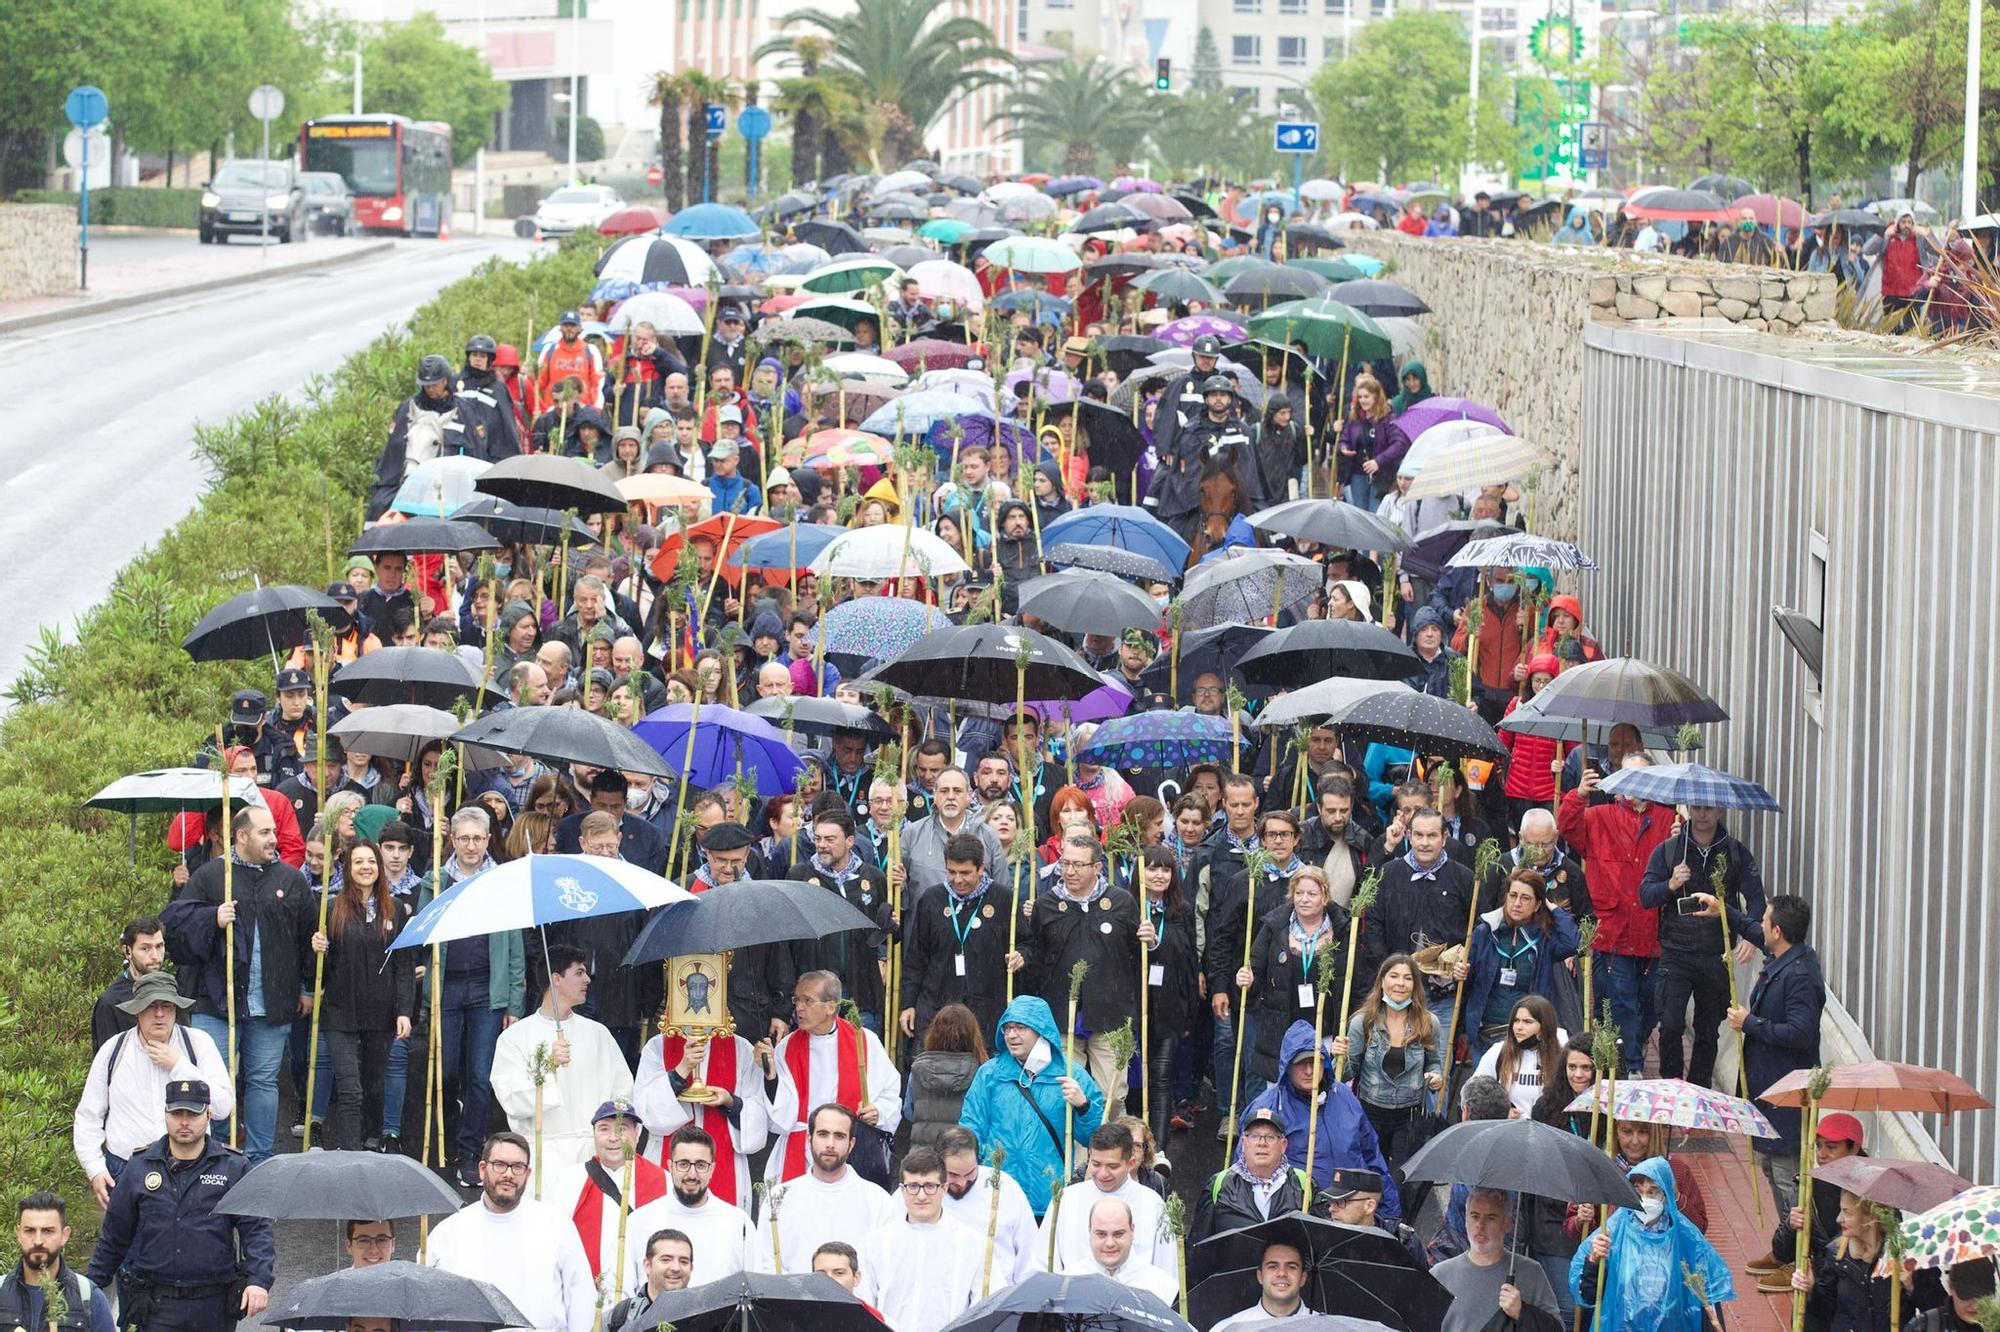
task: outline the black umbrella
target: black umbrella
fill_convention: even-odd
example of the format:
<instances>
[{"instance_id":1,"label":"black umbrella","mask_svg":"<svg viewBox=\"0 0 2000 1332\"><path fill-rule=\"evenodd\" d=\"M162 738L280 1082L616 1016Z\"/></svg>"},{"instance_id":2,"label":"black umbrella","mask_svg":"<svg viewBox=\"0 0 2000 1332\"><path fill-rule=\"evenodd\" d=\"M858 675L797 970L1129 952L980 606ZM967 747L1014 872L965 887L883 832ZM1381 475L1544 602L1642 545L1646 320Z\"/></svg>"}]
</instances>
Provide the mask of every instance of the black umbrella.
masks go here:
<instances>
[{"instance_id":1,"label":"black umbrella","mask_svg":"<svg viewBox=\"0 0 2000 1332\"><path fill-rule=\"evenodd\" d=\"M408 1261L393 1261L364 1268L351 1268L301 1282L287 1298L272 1301L261 1323L299 1329L329 1329L344 1332L352 1318L396 1319L398 1326L437 1332L480 1332L484 1330L525 1326L527 1319L499 1289L485 1282ZM345 1165L352 1154L342 1153L338 1159Z\"/></svg>"},{"instance_id":2,"label":"black umbrella","mask_svg":"<svg viewBox=\"0 0 2000 1332\"><path fill-rule=\"evenodd\" d=\"M1397 283L1380 280L1359 280L1341 284L1334 296L1341 304L1372 317L1407 317L1430 313L1432 308L1406 288Z\"/></svg>"},{"instance_id":3,"label":"black umbrella","mask_svg":"<svg viewBox=\"0 0 2000 1332\"><path fill-rule=\"evenodd\" d=\"M1745 178L1724 174L1708 174L1691 181L1687 188L1693 191L1706 191L1714 194L1726 201L1757 193L1756 187Z\"/></svg>"},{"instance_id":4,"label":"black umbrella","mask_svg":"<svg viewBox=\"0 0 2000 1332\"><path fill-rule=\"evenodd\" d=\"M436 648L412 647L380 648L340 667L327 687L334 696L373 705L396 704L420 704L447 710L457 699L477 696L479 677L456 653Z\"/></svg>"},{"instance_id":5,"label":"black umbrella","mask_svg":"<svg viewBox=\"0 0 2000 1332\"><path fill-rule=\"evenodd\" d=\"M433 1171L411 1158L398 1154L315 1152L274 1156L248 1170L218 1201L214 1210L222 1214L284 1220L388 1219L454 1213L463 1206L463 1198Z\"/></svg>"},{"instance_id":6,"label":"black umbrella","mask_svg":"<svg viewBox=\"0 0 2000 1332\"><path fill-rule=\"evenodd\" d=\"M1456 701L1415 692L1397 691L1366 696L1330 715L1329 723L1340 730L1344 739L1372 741L1455 760L1468 758L1503 759L1508 755L1491 727L1473 711Z\"/></svg>"},{"instance_id":7,"label":"black umbrella","mask_svg":"<svg viewBox=\"0 0 2000 1332\"><path fill-rule=\"evenodd\" d=\"M1601 1150L1582 1137L1528 1118L1464 1122L1447 1127L1410 1158L1403 1173L1410 1180L1448 1183L1637 1208L1639 1200L1623 1169Z\"/></svg>"},{"instance_id":8,"label":"black umbrella","mask_svg":"<svg viewBox=\"0 0 2000 1332\"><path fill-rule=\"evenodd\" d=\"M679 776L655 750L629 731L605 719L576 708L545 706L523 706L503 709L471 722L452 738L459 742L482 745L509 754L524 754L555 763L577 763L619 771L644 773L657 777Z\"/></svg>"},{"instance_id":9,"label":"black umbrella","mask_svg":"<svg viewBox=\"0 0 2000 1332\"><path fill-rule=\"evenodd\" d=\"M1321 295L1333 286L1324 278L1310 270L1275 264L1261 264L1243 270L1230 279L1223 289L1225 297L1233 304L1259 310L1274 304Z\"/></svg>"},{"instance_id":10,"label":"black umbrella","mask_svg":"<svg viewBox=\"0 0 2000 1332\"><path fill-rule=\"evenodd\" d=\"M1497 728L1516 734L1576 743L1580 738L1595 746L1607 743L1610 732L1617 723L1602 721L1587 721L1565 716L1552 716L1543 711L1543 695L1538 694L1523 701L1505 716ZM1686 749L1673 726L1637 726L1643 745L1658 750Z\"/></svg>"},{"instance_id":11,"label":"black umbrella","mask_svg":"<svg viewBox=\"0 0 2000 1332\"><path fill-rule=\"evenodd\" d=\"M719 1280L680 1291L666 1292L647 1309L641 1322L627 1326L648 1328L671 1327L680 1332L883 1332L883 1325L872 1311L830 1277L820 1273L773 1275L739 1272Z\"/></svg>"},{"instance_id":12,"label":"black umbrella","mask_svg":"<svg viewBox=\"0 0 2000 1332\"><path fill-rule=\"evenodd\" d=\"M889 247L881 251L881 257L886 260L906 269L918 263L939 259L938 253L924 246L911 243L906 243Z\"/></svg>"},{"instance_id":13,"label":"black umbrella","mask_svg":"<svg viewBox=\"0 0 2000 1332\"><path fill-rule=\"evenodd\" d=\"M745 880L712 888L689 902L676 903L657 912L648 920L626 952L623 965L634 966L686 954L713 953L790 940L825 938L849 932L879 929L882 925L837 895L808 882L793 880Z\"/></svg>"},{"instance_id":14,"label":"black umbrella","mask_svg":"<svg viewBox=\"0 0 2000 1332\"><path fill-rule=\"evenodd\" d=\"M1114 634L1127 629L1157 630L1162 615L1151 598L1114 574L1095 570L1075 569L1034 578L1020 585L1020 613L1034 615L1060 631L1082 634Z\"/></svg>"},{"instance_id":15,"label":"black umbrella","mask_svg":"<svg viewBox=\"0 0 2000 1332\"><path fill-rule=\"evenodd\" d=\"M1880 231L1886 229L1886 222L1875 213L1864 209L1840 208L1814 216L1809 219L1810 226L1838 226L1848 230ZM1962 227L1966 230L1983 230L1987 227Z\"/></svg>"},{"instance_id":16,"label":"black umbrella","mask_svg":"<svg viewBox=\"0 0 2000 1332\"><path fill-rule=\"evenodd\" d=\"M1198 218L1215 218L1217 215L1213 207L1203 199L1193 194L1175 193L1170 196L1187 208L1192 215Z\"/></svg>"},{"instance_id":17,"label":"black umbrella","mask_svg":"<svg viewBox=\"0 0 2000 1332\"><path fill-rule=\"evenodd\" d=\"M813 212L818 207L818 201L815 195L799 191L791 191L779 196L766 206L771 216L780 218Z\"/></svg>"},{"instance_id":18,"label":"black umbrella","mask_svg":"<svg viewBox=\"0 0 2000 1332\"><path fill-rule=\"evenodd\" d=\"M1414 544L1402 529L1370 511L1340 500L1308 498L1283 502L1249 515L1248 522L1256 529L1332 548L1399 552L1411 549Z\"/></svg>"},{"instance_id":19,"label":"black umbrella","mask_svg":"<svg viewBox=\"0 0 2000 1332\"><path fill-rule=\"evenodd\" d=\"M1699 686L1680 672L1630 656L1590 662L1568 668L1536 697L1543 715L1647 726L1673 726L1728 720L1728 713Z\"/></svg>"},{"instance_id":20,"label":"black umbrella","mask_svg":"<svg viewBox=\"0 0 2000 1332\"><path fill-rule=\"evenodd\" d=\"M1264 1250L1271 1244L1287 1244L1301 1253L1306 1271L1301 1300L1313 1312L1363 1319L1408 1332L1438 1332L1453 1299L1429 1272L1422 1271L1397 1237L1377 1227L1355 1227L1294 1213L1216 1235L1196 1244L1190 1254L1190 1280L1199 1272L1207 1273L1189 1291L1190 1318L1204 1328L1258 1304L1262 1294L1256 1278Z\"/></svg>"},{"instance_id":21,"label":"black umbrella","mask_svg":"<svg viewBox=\"0 0 2000 1332\"><path fill-rule=\"evenodd\" d=\"M945 173L934 176L936 183L947 188L969 196L981 194L985 186L977 178L964 174Z\"/></svg>"},{"instance_id":22,"label":"black umbrella","mask_svg":"<svg viewBox=\"0 0 2000 1332\"><path fill-rule=\"evenodd\" d=\"M1177 670L1179 694L1175 701L1184 704L1191 701L1192 680L1201 673L1213 673L1228 681L1240 656L1276 631L1263 626L1240 624L1223 624L1184 632L1181 636ZM1171 650L1160 654L1142 673L1141 684L1152 691L1167 692L1174 671Z\"/></svg>"},{"instance_id":23,"label":"black umbrella","mask_svg":"<svg viewBox=\"0 0 2000 1332\"><path fill-rule=\"evenodd\" d=\"M1225 350L1233 354L1231 359L1256 368L1268 367L1273 361L1285 362L1285 378L1291 385L1300 385L1313 376L1323 379L1329 377L1315 367L1311 358L1293 346L1266 338L1238 336L1224 339Z\"/></svg>"},{"instance_id":24,"label":"black umbrella","mask_svg":"<svg viewBox=\"0 0 2000 1332\"><path fill-rule=\"evenodd\" d=\"M1295 223L1285 228L1285 236L1288 251L1297 251L1303 241L1305 248L1334 249L1345 248L1346 242L1334 232L1323 226L1311 223Z\"/></svg>"},{"instance_id":25,"label":"black umbrella","mask_svg":"<svg viewBox=\"0 0 2000 1332\"><path fill-rule=\"evenodd\" d=\"M1100 1274L1066 1275L1038 1271L1022 1281L998 1291L945 1325L943 1332L1099 1332L1192 1332L1191 1326L1155 1296Z\"/></svg>"},{"instance_id":26,"label":"black umbrella","mask_svg":"<svg viewBox=\"0 0 2000 1332\"><path fill-rule=\"evenodd\" d=\"M880 739L893 738L895 733L881 718L867 708L826 698L803 696L761 698L742 709L748 714L762 718L782 730L788 728L805 735L829 735L838 731L852 731Z\"/></svg>"},{"instance_id":27,"label":"black umbrella","mask_svg":"<svg viewBox=\"0 0 2000 1332\"><path fill-rule=\"evenodd\" d=\"M868 245L852 227L840 222L817 219L796 224L791 232L798 241L819 246L833 256L868 253Z\"/></svg>"},{"instance_id":28,"label":"black umbrella","mask_svg":"<svg viewBox=\"0 0 2000 1332\"><path fill-rule=\"evenodd\" d=\"M426 554L445 554L498 549L501 543L487 530L472 522L455 519L415 518L403 522L380 524L363 532L349 550L350 555L372 555L382 553Z\"/></svg>"},{"instance_id":29,"label":"black umbrella","mask_svg":"<svg viewBox=\"0 0 2000 1332\"><path fill-rule=\"evenodd\" d=\"M1075 413L1080 432L1087 440L1091 465L1108 469L1113 486L1112 503L1138 504L1142 497L1134 493L1136 482L1135 471L1148 446L1144 434L1128 413L1091 399L1079 398L1068 402L1050 404L1044 413L1045 419L1056 421Z\"/></svg>"},{"instance_id":30,"label":"black umbrella","mask_svg":"<svg viewBox=\"0 0 2000 1332\"><path fill-rule=\"evenodd\" d=\"M513 504L491 495L469 501L454 512L453 519L476 523L492 533L495 538L506 543L528 545L555 545L560 543L573 548L595 544L598 536L576 518L566 520L561 510Z\"/></svg>"},{"instance_id":31,"label":"black umbrella","mask_svg":"<svg viewBox=\"0 0 2000 1332\"><path fill-rule=\"evenodd\" d=\"M1396 680L1415 673L1420 667L1414 651L1394 633L1366 621L1310 619L1276 632L1241 655L1236 665L1245 683L1270 687L1288 687L1333 676L1367 679Z\"/></svg>"},{"instance_id":32,"label":"black umbrella","mask_svg":"<svg viewBox=\"0 0 2000 1332\"><path fill-rule=\"evenodd\" d=\"M517 504L563 511L573 510L577 515L624 513L629 503L616 489L612 481L595 467L579 459L547 454L531 454L506 458L478 477L474 483L475 490Z\"/></svg>"},{"instance_id":33,"label":"black umbrella","mask_svg":"<svg viewBox=\"0 0 2000 1332\"><path fill-rule=\"evenodd\" d=\"M904 652L865 676L921 697L945 697L1008 705L1017 698L1018 672L1025 671L1025 700L1079 699L1103 686L1103 680L1067 647L1024 626L982 624L944 627L923 636ZM1018 666L1016 654L1025 654L1025 667Z\"/></svg>"},{"instance_id":34,"label":"black umbrella","mask_svg":"<svg viewBox=\"0 0 2000 1332\"><path fill-rule=\"evenodd\" d=\"M1150 216L1120 201L1098 205L1085 212L1066 229L1073 234L1088 234L1129 228L1142 230L1152 222Z\"/></svg>"},{"instance_id":35,"label":"black umbrella","mask_svg":"<svg viewBox=\"0 0 2000 1332\"><path fill-rule=\"evenodd\" d=\"M1097 339L1092 348L1094 354L1101 355L1108 366L1122 378L1148 363L1148 358L1154 353L1166 349L1172 345L1164 340L1144 335L1116 335Z\"/></svg>"},{"instance_id":36,"label":"black umbrella","mask_svg":"<svg viewBox=\"0 0 2000 1332\"><path fill-rule=\"evenodd\" d=\"M182 644L192 660L205 661L253 659L301 645L308 640L308 614L316 612L332 623L344 623L349 616L336 601L311 588L283 584L252 589L231 598L204 615Z\"/></svg>"},{"instance_id":37,"label":"black umbrella","mask_svg":"<svg viewBox=\"0 0 2000 1332\"><path fill-rule=\"evenodd\" d=\"M1105 281L1123 277L1130 277L1160 268L1163 262L1156 256L1141 252L1117 252L1092 262L1082 270L1083 286L1093 286Z\"/></svg>"},{"instance_id":38,"label":"black umbrella","mask_svg":"<svg viewBox=\"0 0 2000 1332\"><path fill-rule=\"evenodd\" d=\"M420 704L392 703L358 709L328 728L328 734L338 740L344 750L402 762L415 762L431 744L445 741L460 728L459 719L449 711ZM504 767L506 760L493 751L469 745L463 750L467 768L476 771Z\"/></svg>"},{"instance_id":39,"label":"black umbrella","mask_svg":"<svg viewBox=\"0 0 2000 1332\"><path fill-rule=\"evenodd\" d=\"M1151 556L1123 550L1116 547L1073 543L1061 543L1047 549L1042 557L1048 565L1103 571L1136 581L1172 583L1179 576L1165 564Z\"/></svg>"}]
</instances>

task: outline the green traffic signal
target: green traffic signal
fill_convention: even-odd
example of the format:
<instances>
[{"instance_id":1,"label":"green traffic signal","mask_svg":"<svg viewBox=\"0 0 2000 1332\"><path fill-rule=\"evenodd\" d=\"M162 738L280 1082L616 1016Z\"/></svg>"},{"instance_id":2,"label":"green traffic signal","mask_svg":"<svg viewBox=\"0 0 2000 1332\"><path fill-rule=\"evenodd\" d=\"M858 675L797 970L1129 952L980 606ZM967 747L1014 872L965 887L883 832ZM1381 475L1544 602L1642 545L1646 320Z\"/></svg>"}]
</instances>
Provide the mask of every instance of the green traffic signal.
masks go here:
<instances>
[{"instance_id":1,"label":"green traffic signal","mask_svg":"<svg viewBox=\"0 0 2000 1332\"><path fill-rule=\"evenodd\" d=\"M1171 58L1162 57L1157 60L1154 86L1157 91L1171 91Z\"/></svg>"}]
</instances>

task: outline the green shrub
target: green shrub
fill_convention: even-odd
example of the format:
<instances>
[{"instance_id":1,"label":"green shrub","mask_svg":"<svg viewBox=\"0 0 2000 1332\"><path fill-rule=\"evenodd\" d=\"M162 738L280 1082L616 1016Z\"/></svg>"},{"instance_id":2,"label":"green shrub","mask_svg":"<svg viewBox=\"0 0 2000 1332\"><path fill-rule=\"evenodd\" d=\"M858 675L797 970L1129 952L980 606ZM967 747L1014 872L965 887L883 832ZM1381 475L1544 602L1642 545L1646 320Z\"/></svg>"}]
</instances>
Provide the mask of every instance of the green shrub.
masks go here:
<instances>
[{"instance_id":1,"label":"green shrub","mask_svg":"<svg viewBox=\"0 0 2000 1332\"><path fill-rule=\"evenodd\" d=\"M0 907L0 1106L0 1175L21 1191L49 1186L64 1194L86 1242L99 1214L70 1149L72 1111L93 1052L88 1037L94 998L119 970L115 941L127 920L165 904L172 862L158 816L140 820L137 865L128 863L127 820L82 807L89 795L125 773L185 763L225 712L231 690L272 684L269 660L192 664L179 646L202 613L259 580L323 585L334 575L360 525L360 504L392 412L408 391L420 352L461 348L469 334L545 326L556 309L575 304L592 284L595 236L571 241L524 268L493 260L419 310L408 328L383 335L331 375L307 384L302 405L266 400L223 426L197 432L197 455L214 475L198 507L118 576L105 602L82 618L70 636L46 632L8 696L16 706L0 724L0 859L7 886Z\"/></svg>"},{"instance_id":2,"label":"green shrub","mask_svg":"<svg viewBox=\"0 0 2000 1332\"><path fill-rule=\"evenodd\" d=\"M154 188L112 187L92 190L90 196L90 221L97 225L127 225L144 227L193 229L197 226L201 190L192 188ZM46 190L21 190L14 195L15 201L25 203L58 203L76 210L79 196L74 192Z\"/></svg>"}]
</instances>

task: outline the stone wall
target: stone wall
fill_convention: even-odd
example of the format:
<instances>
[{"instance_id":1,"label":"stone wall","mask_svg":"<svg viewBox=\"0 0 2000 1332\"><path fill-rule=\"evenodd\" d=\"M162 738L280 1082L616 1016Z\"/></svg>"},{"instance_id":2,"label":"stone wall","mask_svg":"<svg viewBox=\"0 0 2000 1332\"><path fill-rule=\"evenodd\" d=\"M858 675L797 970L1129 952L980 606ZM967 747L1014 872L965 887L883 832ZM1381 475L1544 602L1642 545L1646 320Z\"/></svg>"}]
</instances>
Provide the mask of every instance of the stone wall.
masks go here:
<instances>
[{"instance_id":1,"label":"stone wall","mask_svg":"<svg viewBox=\"0 0 2000 1332\"><path fill-rule=\"evenodd\" d=\"M76 287L78 225L74 210L55 205L0 205L0 302L67 293Z\"/></svg>"},{"instance_id":2,"label":"stone wall","mask_svg":"<svg viewBox=\"0 0 2000 1332\"><path fill-rule=\"evenodd\" d=\"M1394 266L1386 276L1420 296L1435 312L1414 321L1424 334L1418 348L1439 393L1471 398L1493 406L1517 435L1543 444L1553 460L1535 496L1535 528L1552 535L1574 536L1580 442L1582 328L1586 320L1622 324L1663 332L1737 326L1748 331L1834 335L1834 280L1831 275L1795 273L1663 256L1510 240L1424 239L1387 231L1345 233L1351 246Z\"/></svg>"}]
</instances>

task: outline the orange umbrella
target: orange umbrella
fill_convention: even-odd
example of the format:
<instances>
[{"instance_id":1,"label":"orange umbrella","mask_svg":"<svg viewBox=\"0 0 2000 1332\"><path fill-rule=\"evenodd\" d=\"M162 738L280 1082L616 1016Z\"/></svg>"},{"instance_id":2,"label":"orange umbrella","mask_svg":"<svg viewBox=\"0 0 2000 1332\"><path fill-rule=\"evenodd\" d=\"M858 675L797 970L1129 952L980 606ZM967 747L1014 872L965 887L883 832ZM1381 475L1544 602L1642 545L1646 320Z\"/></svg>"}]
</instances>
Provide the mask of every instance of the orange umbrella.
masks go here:
<instances>
[{"instance_id":1,"label":"orange umbrella","mask_svg":"<svg viewBox=\"0 0 2000 1332\"><path fill-rule=\"evenodd\" d=\"M1963 1078L1944 1070L1885 1061L1865 1061L1831 1066L1827 1092L1818 1102L1822 1109L1950 1114L1958 1110L1991 1109L1994 1104ZM1804 1106L1811 1070L1795 1070L1771 1085L1757 1098L1775 1106Z\"/></svg>"},{"instance_id":2,"label":"orange umbrella","mask_svg":"<svg viewBox=\"0 0 2000 1332\"><path fill-rule=\"evenodd\" d=\"M753 515L717 514L666 538L650 566L654 575L663 581L670 581L674 574L684 540L705 540L714 546L722 578L733 587L739 583L743 572L741 568L731 568L727 562L728 555L747 538L781 529L782 524L771 518Z\"/></svg>"},{"instance_id":3,"label":"orange umbrella","mask_svg":"<svg viewBox=\"0 0 2000 1332\"><path fill-rule=\"evenodd\" d=\"M618 480L614 485L629 502L642 503L656 508L662 506L697 507L713 498L712 493L704 483L662 473L645 473Z\"/></svg>"}]
</instances>

